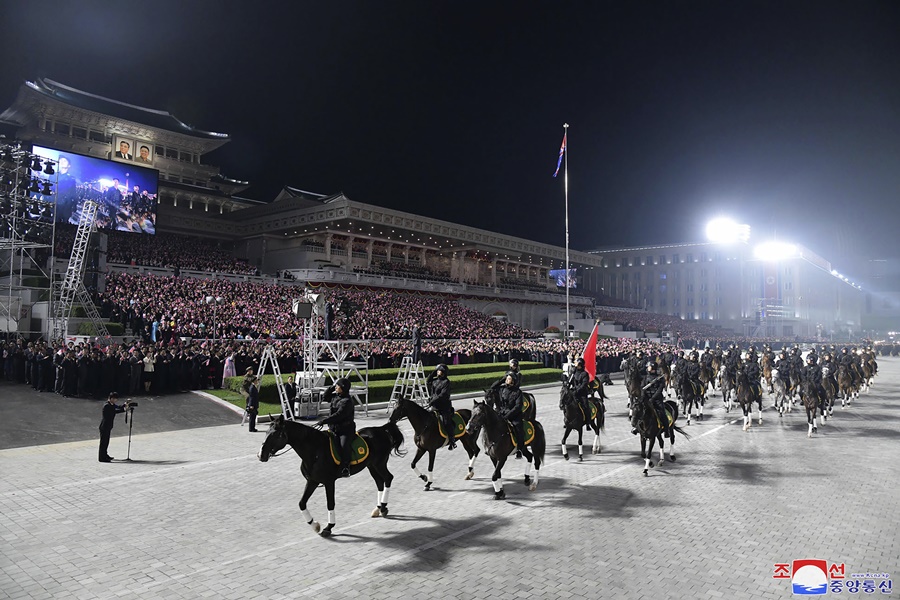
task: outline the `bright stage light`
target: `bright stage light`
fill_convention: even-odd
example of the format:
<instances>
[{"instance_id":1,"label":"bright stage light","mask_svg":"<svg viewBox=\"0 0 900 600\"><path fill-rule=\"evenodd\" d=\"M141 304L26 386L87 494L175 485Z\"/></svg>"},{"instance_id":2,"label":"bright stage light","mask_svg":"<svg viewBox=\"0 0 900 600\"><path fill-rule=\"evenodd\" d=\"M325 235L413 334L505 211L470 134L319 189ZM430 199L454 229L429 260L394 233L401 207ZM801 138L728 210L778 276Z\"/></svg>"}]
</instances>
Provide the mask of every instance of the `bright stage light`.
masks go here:
<instances>
[{"instance_id":1,"label":"bright stage light","mask_svg":"<svg viewBox=\"0 0 900 600\"><path fill-rule=\"evenodd\" d=\"M789 243L774 241L768 241L757 245L754 249L754 255L757 259L769 261L777 261L797 257L799 253L797 246Z\"/></svg>"},{"instance_id":2,"label":"bright stage light","mask_svg":"<svg viewBox=\"0 0 900 600\"><path fill-rule=\"evenodd\" d=\"M749 225L736 223L734 220L726 217L721 217L711 220L706 227L706 235L709 240L715 243L725 243L748 242L750 235L750 229Z\"/></svg>"}]
</instances>

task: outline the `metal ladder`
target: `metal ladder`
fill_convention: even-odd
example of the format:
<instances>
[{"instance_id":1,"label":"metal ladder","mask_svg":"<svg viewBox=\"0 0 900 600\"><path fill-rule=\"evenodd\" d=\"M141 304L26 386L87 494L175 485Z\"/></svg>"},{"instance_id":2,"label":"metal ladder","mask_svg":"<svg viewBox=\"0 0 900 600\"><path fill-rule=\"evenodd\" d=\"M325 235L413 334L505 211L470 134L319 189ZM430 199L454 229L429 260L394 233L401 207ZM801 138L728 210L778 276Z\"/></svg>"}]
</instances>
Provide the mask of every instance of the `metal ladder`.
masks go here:
<instances>
[{"instance_id":1,"label":"metal ladder","mask_svg":"<svg viewBox=\"0 0 900 600\"><path fill-rule=\"evenodd\" d=\"M276 385L283 415L288 420L294 420L293 413L288 400L274 348L271 344L267 344L262 354L260 361L258 376L260 380L260 386L266 369L267 364L271 363L273 372L276 378ZM245 420L246 418L246 410L245 412Z\"/></svg>"},{"instance_id":2,"label":"metal ladder","mask_svg":"<svg viewBox=\"0 0 900 600\"><path fill-rule=\"evenodd\" d=\"M420 361L414 365L411 356L408 355L403 357L387 408L388 412L392 411L396 406L400 399L410 399L420 404L424 405L427 401L429 397L428 391L425 384L425 379L423 365Z\"/></svg>"}]
</instances>

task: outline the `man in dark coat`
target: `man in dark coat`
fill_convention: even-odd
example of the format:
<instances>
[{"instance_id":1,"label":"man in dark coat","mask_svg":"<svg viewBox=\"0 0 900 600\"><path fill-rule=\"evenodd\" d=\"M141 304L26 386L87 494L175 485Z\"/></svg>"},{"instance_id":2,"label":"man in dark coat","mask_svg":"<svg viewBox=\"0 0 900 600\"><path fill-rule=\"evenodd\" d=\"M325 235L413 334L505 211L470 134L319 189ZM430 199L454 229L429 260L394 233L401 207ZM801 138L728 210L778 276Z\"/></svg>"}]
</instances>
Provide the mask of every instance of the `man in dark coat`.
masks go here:
<instances>
[{"instance_id":1,"label":"man in dark coat","mask_svg":"<svg viewBox=\"0 0 900 600\"><path fill-rule=\"evenodd\" d=\"M515 435L516 447L516 459L520 459L524 445L523 406L524 397L518 386L518 376L513 372L508 372L506 378L506 382L500 389L500 403L501 407L499 411L500 416L506 420L510 425Z\"/></svg>"},{"instance_id":2,"label":"man in dark coat","mask_svg":"<svg viewBox=\"0 0 900 600\"><path fill-rule=\"evenodd\" d=\"M249 432L257 432L256 425L256 421L259 408L259 380L257 376L254 375L250 377L250 383L246 405L246 410L249 421Z\"/></svg>"},{"instance_id":3,"label":"man in dark coat","mask_svg":"<svg viewBox=\"0 0 900 600\"><path fill-rule=\"evenodd\" d=\"M568 385L574 397L579 403L585 415L585 421L590 420L591 412L588 398L591 391L589 375L585 369L585 362L583 358L578 358L575 363L575 369L569 378Z\"/></svg>"},{"instance_id":4,"label":"man in dark coat","mask_svg":"<svg viewBox=\"0 0 900 600\"><path fill-rule=\"evenodd\" d=\"M116 414L124 412L128 408L128 403L122 404L121 405L116 403L118 395L114 392L109 395L107 402L103 407L102 414L102 418L99 426L100 436L99 454L98 458L99 462L110 462L114 459L107 452L110 439L111 431L114 425L114 421Z\"/></svg>"}]
</instances>

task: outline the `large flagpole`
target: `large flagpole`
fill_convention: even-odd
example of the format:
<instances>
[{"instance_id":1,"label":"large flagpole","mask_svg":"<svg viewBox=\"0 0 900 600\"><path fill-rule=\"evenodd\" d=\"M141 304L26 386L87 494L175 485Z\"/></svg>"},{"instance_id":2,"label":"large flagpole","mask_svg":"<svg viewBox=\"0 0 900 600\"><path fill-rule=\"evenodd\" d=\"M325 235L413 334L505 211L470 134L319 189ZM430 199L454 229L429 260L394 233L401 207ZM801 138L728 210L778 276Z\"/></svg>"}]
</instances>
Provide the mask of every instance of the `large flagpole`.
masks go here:
<instances>
[{"instance_id":1,"label":"large flagpole","mask_svg":"<svg viewBox=\"0 0 900 600\"><path fill-rule=\"evenodd\" d=\"M564 177L565 199L565 268L566 306L566 313L564 338L566 346L568 346L570 333L569 332L570 307L569 276L569 265L570 261L569 252L569 226L568 203L568 148L566 142L566 147L564 155L565 165ZM564 139L567 140L567 131L569 126L566 122L564 125Z\"/></svg>"}]
</instances>

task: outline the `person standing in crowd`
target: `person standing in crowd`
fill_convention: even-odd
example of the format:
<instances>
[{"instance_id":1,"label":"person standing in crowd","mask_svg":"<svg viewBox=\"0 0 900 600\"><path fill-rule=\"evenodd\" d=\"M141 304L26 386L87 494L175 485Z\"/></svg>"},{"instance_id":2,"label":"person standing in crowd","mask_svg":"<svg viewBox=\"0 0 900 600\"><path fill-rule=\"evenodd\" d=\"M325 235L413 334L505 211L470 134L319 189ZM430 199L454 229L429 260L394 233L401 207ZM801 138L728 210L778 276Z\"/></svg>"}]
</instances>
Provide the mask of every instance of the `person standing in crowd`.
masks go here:
<instances>
[{"instance_id":1,"label":"person standing in crowd","mask_svg":"<svg viewBox=\"0 0 900 600\"><path fill-rule=\"evenodd\" d=\"M448 450L455 450L456 444L453 417L454 411L450 396L451 392L450 380L447 378L448 368L445 364L439 364L426 380L426 384L431 393L431 397L428 404L440 417L448 440Z\"/></svg>"},{"instance_id":2,"label":"person standing in crowd","mask_svg":"<svg viewBox=\"0 0 900 600\"><path fill-rule=\"evenodd\" d=\"M143 371L142 376L143 380L144 392L149 394L155 384L154 379L155 375L156 357L153 348L148 348L145 352L143 360Z\"/></svg>"},{"instance_id":3,"label":"person standing in crowd","mask_svg":"<svg viewBox=\"0 0 900 600\"><path fill-rule=\"evenodd\" d=\"M100 435L99 454L98 458L99 462L111 462L114 458L108 454L108 447L112 430L114 425L114 421L116 414L124 412L129 404L117 404L118 395L114 392L108 395L107 403L103 406L102 413L102 418L99 427Z\"/></svg>"},{"instance_id":4,"label":"person standing in crowd","mask_svg":"<svg viewBox=\"0 0 900 600\"><path fill-rule=\"evenodd\" d=\"M422 350L422 339L418 324L414 324L412 331L412 361L413 365L418 364Z\"/></svg>"},{"instance_id":5,"label":"person standing in crowd","mask_svg":"<svg viewBox=\"0 0 900 600\"><path fill-rule=\"evenodd\" d=\"M331 432L338 438L341 457L340 467L342 477L350 477L349 466L351 458L352 444L356 433L353 401L350 395L350 381L346 378L339 378L334 384L326 389L323 399L330 404L330 415L318 420L315 426L320 428L327 424Z\"/></svg>"},{"instance_id":6,"label":"person standing in crowd","mask_svg":"<svg viewBox=\"0 0 900 600\"><path fill-rule=\"evenodd\" d=\"M256 421L259 408L259 379L255 375L250 377L250 387L249 385L246 407L249 423L248 432L257 432L256 425Z\"/></svg>"}]
</instances>

